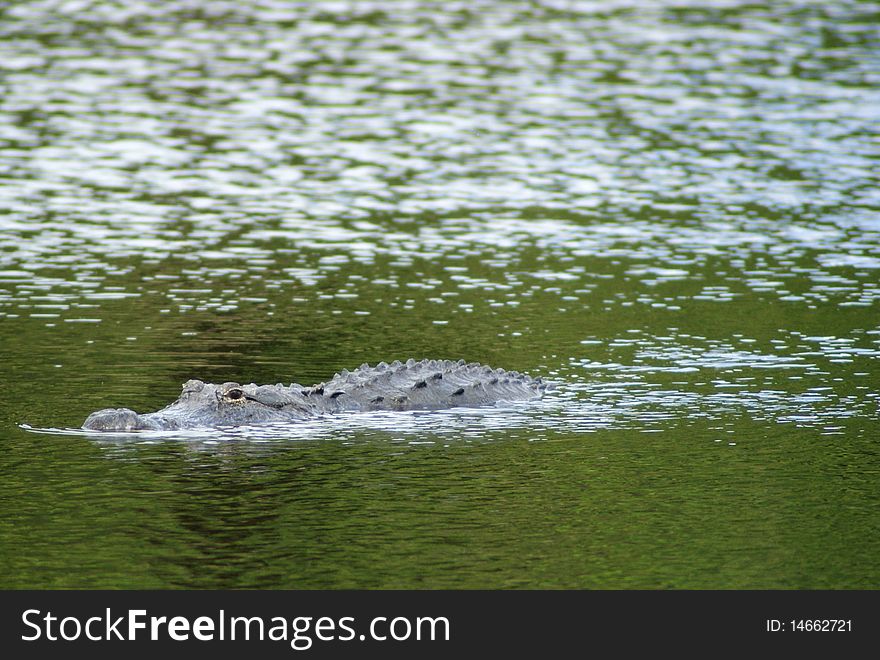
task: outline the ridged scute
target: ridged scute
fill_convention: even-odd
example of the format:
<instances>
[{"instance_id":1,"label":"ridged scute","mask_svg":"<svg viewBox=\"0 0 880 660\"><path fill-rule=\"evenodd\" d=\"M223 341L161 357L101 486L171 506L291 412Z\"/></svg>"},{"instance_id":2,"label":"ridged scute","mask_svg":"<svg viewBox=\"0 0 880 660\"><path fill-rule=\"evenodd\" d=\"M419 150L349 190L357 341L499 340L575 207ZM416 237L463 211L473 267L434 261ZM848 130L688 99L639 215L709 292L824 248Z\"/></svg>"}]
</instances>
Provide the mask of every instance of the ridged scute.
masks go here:
<instances>
[{"instance_id":1,"label":"ridged scute","mask_svg":"<svg viewBox=\"0 0 880 660\"><path fill-rule=\"evenodd\" d=\"M344 390L348 396L343 403L347 409L383 410L436 409L461 406L491 405L500 401L518 401L539 398L547 388L544 382L521 373L493 368L474 362L439 360L420 360L410 359L403 363L395 361L387 369L381 363L375 367L363 366L353 373L344 370L335 375L326 385L330 389Z\"/></svg>"}]
</instances>

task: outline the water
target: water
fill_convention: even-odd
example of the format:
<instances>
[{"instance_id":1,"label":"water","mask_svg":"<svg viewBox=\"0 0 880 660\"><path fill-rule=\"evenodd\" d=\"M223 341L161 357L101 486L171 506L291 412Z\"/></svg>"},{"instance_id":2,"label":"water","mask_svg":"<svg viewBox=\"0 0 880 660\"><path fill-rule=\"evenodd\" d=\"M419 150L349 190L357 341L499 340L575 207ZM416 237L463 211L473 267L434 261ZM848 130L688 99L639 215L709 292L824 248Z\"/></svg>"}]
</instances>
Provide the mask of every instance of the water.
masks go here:
<instances>
[{"instance_id":1,"label":"water","mask_svg":"<svg viewBox=\"0 0 880 660\"><path fill-rule=\"evenodd\" d=\"M41 2L12 3L0 13L0 356L6 383L0 405L0 584L5 587L450 588L880 588L880 376L880 192L878 172L878 2L385 2ZM415 414L351 415L284 428L103 437L74 431L90 411L112 405L152 411L174 399L185 380L319 383L340 369L412 356L475 360L555 380L558 388L539 404Z\"/></svg>"}]
</instances>

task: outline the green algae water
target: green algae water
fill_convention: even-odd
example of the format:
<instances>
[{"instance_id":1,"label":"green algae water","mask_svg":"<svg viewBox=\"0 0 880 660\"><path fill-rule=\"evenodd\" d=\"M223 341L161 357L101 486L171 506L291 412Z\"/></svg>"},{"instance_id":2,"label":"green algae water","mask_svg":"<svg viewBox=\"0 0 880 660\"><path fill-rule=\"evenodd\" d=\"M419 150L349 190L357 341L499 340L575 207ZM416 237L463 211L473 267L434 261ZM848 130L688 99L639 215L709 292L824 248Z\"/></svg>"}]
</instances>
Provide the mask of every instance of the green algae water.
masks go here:
<instances>
[{"instance_id":1,"label":"green algae water","mask_svg":"<svg viewBox=\"0 0 880 660\"><path fill-rule=\"evenodd\" d=\"M878 2L574 1L126 2L41 0L0 7L0 417L0 586L7 588L880 588L880 234ZM185 380L312 384L340 369L409 357L465 359L542 376L558 385L541 403L483 409L340 416L281 428L106 436L75 431L90 411L111 406L153 411L174 400Z\"/></svg>"}]
</instances>

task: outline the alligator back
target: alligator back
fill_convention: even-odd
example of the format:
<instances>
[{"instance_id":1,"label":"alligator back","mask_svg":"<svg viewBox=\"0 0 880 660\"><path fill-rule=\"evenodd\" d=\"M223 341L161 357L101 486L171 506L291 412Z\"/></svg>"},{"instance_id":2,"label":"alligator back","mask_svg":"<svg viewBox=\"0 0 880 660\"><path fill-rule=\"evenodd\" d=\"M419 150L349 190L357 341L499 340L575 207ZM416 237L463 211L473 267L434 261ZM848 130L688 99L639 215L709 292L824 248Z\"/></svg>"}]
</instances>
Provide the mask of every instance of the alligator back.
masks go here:
<instances>
[{"instance_id":1,"label":"alligator back","mask_svg":"<svg viewBox=\"0 0 880 660\"><path fill-rule=\"evenodd\" d=\"M549 386L539 378L532 378L519 372L496 369L476 363L455 362L446 360L410 360L406 362L380 363L374 367L365 364L353 371L343 370L325 383L314 386L311 391L335 398L336 403L342 410L396 410L437 409L454 407L491 405L499 401L518 401L539 398Z\"/></svg>"}]
</instances>

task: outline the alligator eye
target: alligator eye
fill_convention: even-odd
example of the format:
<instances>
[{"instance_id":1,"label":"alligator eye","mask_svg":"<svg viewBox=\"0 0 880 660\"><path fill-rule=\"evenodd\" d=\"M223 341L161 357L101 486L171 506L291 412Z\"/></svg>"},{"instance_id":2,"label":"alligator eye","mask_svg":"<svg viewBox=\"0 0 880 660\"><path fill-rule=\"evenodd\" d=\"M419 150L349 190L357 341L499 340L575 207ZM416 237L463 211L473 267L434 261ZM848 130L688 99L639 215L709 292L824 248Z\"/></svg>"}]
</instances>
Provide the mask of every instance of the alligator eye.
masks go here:
<instances>
[{"instance_id":1,"label":"alligator eye","mask_svg":"<svg viewBox=\"0 0 880 660\"><path fill-rule=\"evenodd\" d=\"M241 399L244 395L243 391L239 389L232 389L226 392L225 397L232 400L237 400Z\"/></svg>"}]
</instances>

